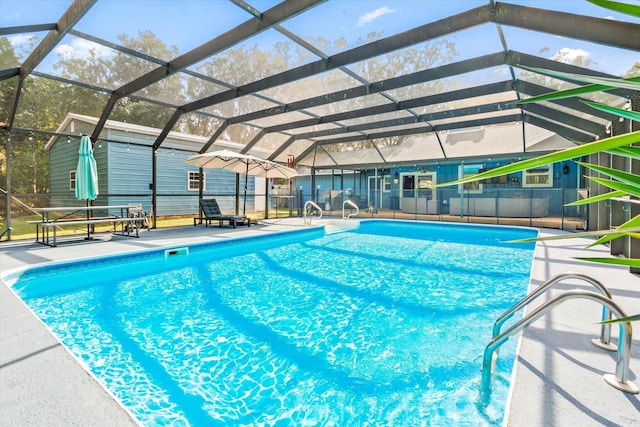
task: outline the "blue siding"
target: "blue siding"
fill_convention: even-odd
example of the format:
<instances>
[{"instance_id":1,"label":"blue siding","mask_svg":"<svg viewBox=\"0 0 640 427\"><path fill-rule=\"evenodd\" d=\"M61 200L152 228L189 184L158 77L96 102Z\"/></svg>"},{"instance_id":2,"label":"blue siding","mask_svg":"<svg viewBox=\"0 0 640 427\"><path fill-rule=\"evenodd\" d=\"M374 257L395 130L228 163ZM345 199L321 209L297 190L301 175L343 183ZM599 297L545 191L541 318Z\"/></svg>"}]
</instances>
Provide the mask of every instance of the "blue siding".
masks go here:
<instances>
[{"instance_id":1,"label":"blue siding","mask_svg":"<svg viewBox=\"0 0 640 427\"><path fill-rule=\"evenodd\" d=\"M98 173L98 182L99 194L94 204L99 205L107 205L112 204L108 198L109 188L108 177L109 153L106 144L94 144L94 159L95 157Z\"/></svg>"},{"instance_id":2,"label":"blue siding","mask_svg":"<svg viewBox=\"0 0 640 427\"><path fill-rule=\"evenodd\" d=\"M174 215L195 214L198 209L198 190L192 191L188 190L188 171L194 168L184 163L190 153L159 149L156 156L157 166L157 197L158 215ZM179 195L189 196L187 197L163 197L163 195Z\"/></svg>"},{"instance_id":3,"label":"blue siding","mask_svg":"<svg viewBox=\"0 0 640 427\"><path fill-rule=\"evenodd\" d=\"M78 152L80 141L80 137L74 137L69 143L66 138L58 139L49 150L50 182L50 206L55 207L84 205L85 201L80 201L75 198L75 189L70 188L70 172L76 170L78 159ZM107 158L106 153L102 152L98 149L94 154L98 171L99 187L99 195L94 204L103 204L107 203L106 192L107 194L107 185L106 181L107 171Z\"/></svg>"},{"instance_id":4,"label":"blue siding","mask_svg":"<svg viewBox=\"0 0 640 427\"><path fill-rule=\"evenodd\" d=\"M108 158L108 164L107 173L104 180L108 187L109 200L108 204L113 205L142 204L145 211L150 212L151 208L151 192L149 188L152 167L151 160L151 147L110 142L103 145L102 149ZM102 150L96 149L96 156Z\"/></svg>"},{"instance_id":5,"label":"blue siding","mask_svg":"<svg viewBox=\"0 0 640 427\"><path fill-rule=\"evenodd\" d=\"M72 206L78 202L75 198L75 193L73 189L70 189L70 172L76 170L78 158L78 149L79 139L75 139L70 143L60 140L55 143L51 148L49 152L49 167L51 172L49 173L51 199L50 206Z\"/></svg>"},{"instance_id":6,"label":"blue siding","mask_svg":"<svg viewBox=\"0 0 640 427\"><path fill-rule=\"evenodd\" d=\"M108 141L104 141L94 147L94 153L98 169L100 194L95 202L96 205L122 205L141 203L147 212L151 212L152 191L149 185L153 182L152 173L152 150L150 146ZM160 148L157 152L157 215L195 215L198 211L198 190L188 190L188 171L198 171L198 168L183 163L188 156L196 153ZM75 191L69 188L69 172L76 169L78 157L79 138L74 138L70 144L63 138L55 142L49 152L50 172L51 206L81 205L84 203L75 199ZM206 183L204 197L218 198L223 212L235 212L235 173L223 170L205 169ZM253 176L248 178L247 212L254 210L254 200L255 180ZM244 176L240 175L240 199L239 204L241 210L244 190Z\"/></svg>"}]
</instances>

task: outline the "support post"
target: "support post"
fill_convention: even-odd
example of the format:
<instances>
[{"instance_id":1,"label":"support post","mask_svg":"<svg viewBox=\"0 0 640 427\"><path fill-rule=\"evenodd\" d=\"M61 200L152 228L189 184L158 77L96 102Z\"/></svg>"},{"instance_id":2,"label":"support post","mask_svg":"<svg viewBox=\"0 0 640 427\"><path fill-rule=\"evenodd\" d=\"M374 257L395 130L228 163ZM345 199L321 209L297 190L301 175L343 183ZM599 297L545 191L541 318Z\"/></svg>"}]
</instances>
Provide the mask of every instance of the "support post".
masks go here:
<instances>
[{"instance_id":1,"label":"support post","mask_svg":"<svg viewBox=\"0 0 640 427\"><path fill-rule=\"evenodd\" d=\"M11 233L12 229L11 227L12 219L11 215L12 197L12 182L11 173L12 169L11 158L12 158L11 153L12 148L11 139L11 133L7 130L6 137L6 182L7 186L6 193L6 231L2 232L7 234L7 240L11 241Z\"/></svg>"},{"instance_id":2,"label":"support post","mask_svg":"<svg viewBox=\"0 0 640 427\"><path fill-rule=\"evenodd\" d=\"M151 151L152 159L152 183L151 187L152 193L151 207L152 223L152 228L157 228L157 174L157 148L152 147Z\"/></svg>"}]
</instances>

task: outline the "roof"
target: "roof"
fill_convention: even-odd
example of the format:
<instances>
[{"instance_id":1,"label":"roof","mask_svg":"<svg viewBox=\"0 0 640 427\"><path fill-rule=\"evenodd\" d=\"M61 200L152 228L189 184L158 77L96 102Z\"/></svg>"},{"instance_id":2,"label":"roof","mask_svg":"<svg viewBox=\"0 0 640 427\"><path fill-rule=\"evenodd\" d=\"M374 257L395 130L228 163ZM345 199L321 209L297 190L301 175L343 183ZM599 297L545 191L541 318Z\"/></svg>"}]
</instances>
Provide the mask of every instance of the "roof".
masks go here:
<instances>
[{"instance_id":1,"label":"roof","mask_svg":"<svg viewBox=\"0 0 640 427\"><path fill-rule=\"evenodd\" d=\"M140 145L152 146L157 136L161 133L162 129L111 120L107 120L98 139L106 141L133 143ZM99 119L95 117L86 116L72 113L68 113L65 118L55 131L55 134L49 140L45 147L48 151L62 134L72 134L79 135L78 128L84 126L78 126L78 122L88 125L94 126L98 123ZM172 131L167 136L163 148L191 151L195 150L203 145L208 138ZM215 143L216 149L222 149L227 148L235 151L239 151L244 147L240 144L222 139L218 139ZM112 130L116 132L109 135L106 130ZM263 156L268 153L264 150L260 150Z\"/></svg>"},{"instance_id":2,"label":"roof","mask_svg":"<svg viewBox=\"0 0 640 427\"><path fill-rule=\"evenodd\" d=\"M640 18L602 8L586 1L513 1L473 0L429 1L269 0L191 1L171 2L157 1L55 0L48 2L0 0L0 45L7 54L0 56L0 84L12 95L1 105L0 126L11 132L34 131L51 135L69 112L98 118L90 133L95 142L111 120L162 129L153 137L153 147L168 146L173 131L197 136L200 152L208 152L217 140L236 140L241 151L284 163L293 154L296 164L321 168L393 164L398 161L388 153L402 151L402 161L448 159L492 153L525 152L538 144L526 139L515 146L487 138L462 152L447 142L452 131L513 123L554 133L569 141L589 142L605 136L615 117L593 109L576 99L521 105L516 101L560 88L578 86L576 81L545 76L530 67L597 76L614 77L639 76ZM627 98L638 98L637 90L615 89L586 98L623 106Z\"/></svg>"}]
</instances>

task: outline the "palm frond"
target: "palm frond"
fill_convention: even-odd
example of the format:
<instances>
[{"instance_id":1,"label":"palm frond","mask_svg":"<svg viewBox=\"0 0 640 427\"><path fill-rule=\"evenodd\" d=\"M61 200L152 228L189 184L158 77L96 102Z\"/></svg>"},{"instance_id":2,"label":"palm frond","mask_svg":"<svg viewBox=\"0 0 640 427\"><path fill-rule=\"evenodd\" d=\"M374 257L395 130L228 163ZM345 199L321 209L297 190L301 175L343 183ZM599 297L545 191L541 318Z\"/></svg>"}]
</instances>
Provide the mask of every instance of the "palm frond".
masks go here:
<instances>
[{"instance_id":1,"label":"palm frond","mask_svg":"<svg viewBox=\"0 0 640 427\"><path fill-rule=\"evenodd\" d=\"M553 91L548 93L512 102L517 105L534 103L569 98L596 92L599 92L612 89L614 87L603 85L590 84L590 85L581 86L576 88L569 89L558 91Z\"/></svg>"},{"instance_id":2,"label":"palm frond","mask_svg":"<svg viewBox=\"0 0 640 427\"><path fill-rule=\"evenodd\" d=\"M627 267L638 268L640 267L640 259L624 258L617 258L583 257L578 257L573 259L594 263L611 265L615 265Z\"/></svg>"},{"instance_id":3,"label":"palm frond","mask_svg":"<svg viewBox=\"0 0 640 427\"><path fill-rule=\"evenodd\" d=\"M622 197L628 194L623 191L614 191L611 192L583 199L577 200L573 202L567 204L564 206L578 206L608 200L614 197Z\"/></svg>"},{"instance_id":4,"label":"palm frond","mask_svg":"<svg viewBox=\"0 0 640 427\"><path fill-rule=\"evenodd\" d=\"M613 107L603 104L594 102L586 101L582 101L586 104L590 106L599 110L603 111L633 120L640 121L640 112Z\"/></svg>"},{"instance_id":5,"label":"palm frond","mask_svg":"<svg viewBox=\"0 0 640 427\"><path fill-rule=\"evenodd\" d=\"M622 183L618 181L606 179L594 177L586 177L595 182L612 189L625 192L630 195L635 196L640 198L640 188L636 186L628 184Z\"/></svg>"},{"instance_id":6,"label":"palm frond","mask_svg":"<svg viewBox=\"0 0 640 427\"><path fill-rule=\"evenodd\" d=\"M635 185L640 187L640 176L635 174L603 166L588 163L584 162L575 162L589 169L610 177L627 184Z\"/></svg>"},{"instance_id":7,"label":"palm frond","mask_svg":"<svg viewBox=\"0 0 640 427\"><path fill-rule=\"evenodd\" d=\"M544 241L565 240L579 238L588 238L597 237L614 234L620 234L619 229L610 229L608 230L601 230L581 232L546 237L542 237L519 239L507 241L507 243L526 243ZM631 227L622 232L626 234L640 233L640 227Z\"/></svg>"},{"instance_id":8,"label":"palm frond","mask_svg":"<svg viewBox=\"0 0 640 427\"><path fill-rule=\"evenodd\" d=\"M607 0L586 0L596 5L610 10L620 12L632 16L640 17L640 6L638 6L631 4Z\"/></svg>"},{"instance_id":9,"label":"palm frond","mask_svg":"<svg viewBox=\"0 0 640 427\"><path fill-rule=\"evenodd\" d=\"M540 68L521 65L517 65L518 67L540 74L562 79L571 80L591 84L596 84L606 86L609 88L622 88L636 91L640 89L640 76L636 76L627 78L617 78L597 76L572 73L562 72Z\"/></svg>"},{"instance_id":10,"label":"palm frond","mask_svg":"<svg viewBox=\"0 0 640 427\"><path fill-rule=\"evenodd\" d=\"M616 155L623 157L634 159L640 159L640 147L636 146L626 146L624 147L620 147L605 151L608 153Z\"/></svg>"},{"instance_id":11,"label":"palm frond","mask_svg":"<svg viewBox=\"0 0 640 427\"><path fill-rule=\"evenodd\" d=\"M607 320L599 322L599 323L604 324L611 324L622 323L638 321L640 320L640 314L635 314L637 315L633 315L614 319Z\"/></svg>"},{"instance_id":12,"label":"palm frond","mask_svg":"<svg viewBox=\"0 0 640 427\"><path fill-rule=\"evenodd\" d=\"M620 147L627 146L640 141L640 130L632 133L620 135L580 145L557 152L555 152L492 169L478 174L453 181L436 185L435 187L441 187L459 184L484 179L496 177L510 173L519 172L524 170L546 165L558 162L570 160Z\"/></svg>"},{"instance_id":13,"label":"palm frond","mask_svg":"<svg viewBox=\"0 0 640 427\"><path fill-rule=\"evenodd\" d=\"M638 233L629 230L634 230L640 226L640 215L634 217L620 225L615 228L615 231L621 232L616 234L610 234L603 236L596 240L593 244L589 245L589 247L595 246L599 244L603 244L614 239L625 236L629 236L634 238L638 238Z\"/></svg>"}]
</instances>

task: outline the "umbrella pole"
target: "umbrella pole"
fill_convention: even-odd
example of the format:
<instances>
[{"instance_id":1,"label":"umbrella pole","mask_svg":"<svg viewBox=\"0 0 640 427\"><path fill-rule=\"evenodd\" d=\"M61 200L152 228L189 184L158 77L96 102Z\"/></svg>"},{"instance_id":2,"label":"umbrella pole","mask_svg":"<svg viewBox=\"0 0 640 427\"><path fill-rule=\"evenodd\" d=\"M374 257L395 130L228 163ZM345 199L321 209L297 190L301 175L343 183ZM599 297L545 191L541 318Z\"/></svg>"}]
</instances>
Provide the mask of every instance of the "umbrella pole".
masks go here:
<instances>
[{"instance_id":1,"label":"umbrella pole","mask_svg":"<svg viewBox=\"0 0 640 427\"><path fill-rule=\"evenodd\" d=\"M88 222L90 218L90 216L91 214L89 209L88 209L90 205L90 201L91 200L87 199L86 204L87 208L86 213L86 218ZM90 229L91 225L89 224L87 224L87 235L85 238L85 240L93 240L93 238L91 236Z\"/></svg>"},{"instance_id":2,"label":"umbrella pole","mask_svg":"<svg viewBox=\"0 0 640 427\"><path fill-rule=\"evenodd\" d=\"M248 174L249 164L247 161L246 166L245 181L244 190L243 209L243 215L247 214L246 213L246 198L247 194L248 178Z\"/></svg>"},{"instance_id":3,"label":"umbrella pole","mask_svg":"<svg viewBox=\"0 0 640 427\"><path fill-rule=\"evenodd\" d=\"M239 214L239 208L240 204L239 200L240 192L240 173L235 172L235 190L234 195L235 207L234 212L235 214Z\"/></svg>"},{"instance_id":4,"label":"umbrella pole","mask_svg":"<svg viewBox=\"0 0 640 427\"><path fill-rule=\"evenodd\" d=\"M269 178L265 176L265 219L269 219ZM277 199L275 199L276 201L275 205L276 217L277 219Z\"/></svg>"}]
</instances>

